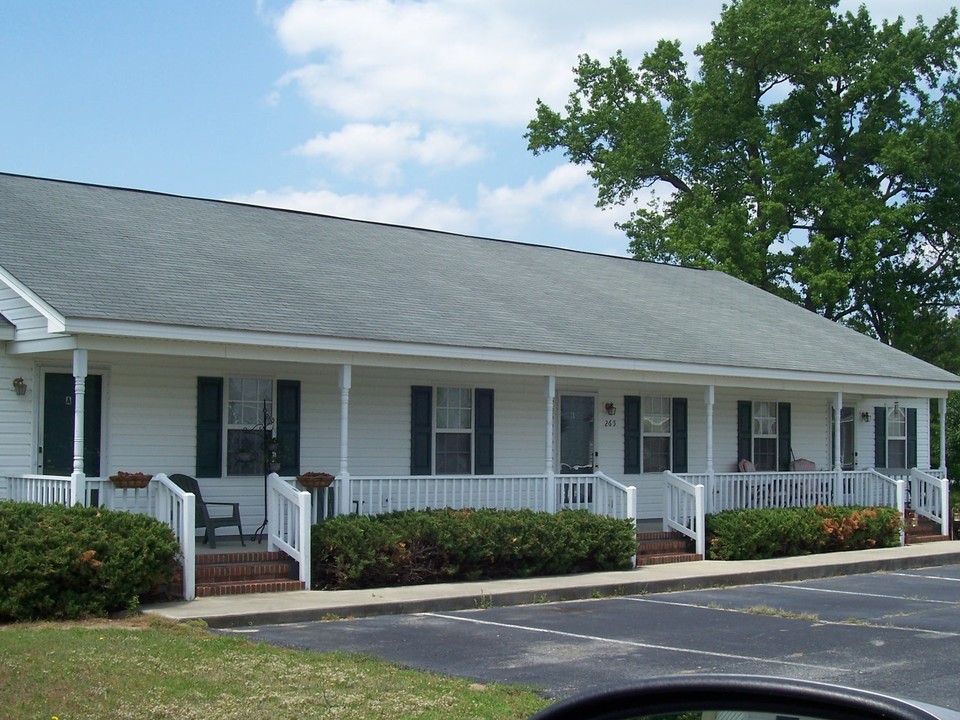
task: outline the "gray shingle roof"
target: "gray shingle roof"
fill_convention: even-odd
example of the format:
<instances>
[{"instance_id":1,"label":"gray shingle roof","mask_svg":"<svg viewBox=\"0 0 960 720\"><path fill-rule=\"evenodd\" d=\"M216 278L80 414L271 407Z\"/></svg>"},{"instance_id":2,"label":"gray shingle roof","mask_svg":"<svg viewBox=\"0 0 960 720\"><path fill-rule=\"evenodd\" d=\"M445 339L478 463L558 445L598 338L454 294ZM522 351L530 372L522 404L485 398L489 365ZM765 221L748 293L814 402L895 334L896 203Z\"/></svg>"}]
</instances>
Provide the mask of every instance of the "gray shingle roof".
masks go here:
<instances>
[{"instance_id":1,"label":"gray shingle roof","mask_svg":"<svg viewBox=\"0 0 960 720\"><path fill-rule=\"evenodd\" d=\"M956 377L719 272L690 269L586 253L230 203L0 174L0 265L67 318L98 319L478 348L512 349L634 361L671 361L708 365L866 375L951 383Z\"/></svg>"}]
</instances>

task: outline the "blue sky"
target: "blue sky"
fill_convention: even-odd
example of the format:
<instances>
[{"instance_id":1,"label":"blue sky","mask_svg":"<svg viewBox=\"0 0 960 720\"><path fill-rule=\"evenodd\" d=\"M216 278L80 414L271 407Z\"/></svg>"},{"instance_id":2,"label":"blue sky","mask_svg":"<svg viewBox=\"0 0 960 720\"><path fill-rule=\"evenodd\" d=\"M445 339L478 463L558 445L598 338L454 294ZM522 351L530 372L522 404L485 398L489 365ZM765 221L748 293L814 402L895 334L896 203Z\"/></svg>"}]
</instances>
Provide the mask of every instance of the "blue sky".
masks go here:
<instances>
[{"instance_id":1,"label":"blue sky","mask_svg":"<svg viewBox=\"0 0 960 720\"><path fill-rule=\"evenodd\" d=\"M0 7L0 79L5 107L0 119L0 171L293 208L321 213L614 254L627 254L627 239L613 226L629 209L599 210L585 170L567 164L559 152L534 158L522 137L538 97L559 108L572 87L572 68L581 52L605 59L621 48L634 63L662 37L680 39L690 61L696 44L706 41L723 4L718 0L671 2L644 0L396 0L5 0ZM950 10L948 0L890 1L867 2L874 18L922 15L930 23Z\"/></svg>"}]
</instances>

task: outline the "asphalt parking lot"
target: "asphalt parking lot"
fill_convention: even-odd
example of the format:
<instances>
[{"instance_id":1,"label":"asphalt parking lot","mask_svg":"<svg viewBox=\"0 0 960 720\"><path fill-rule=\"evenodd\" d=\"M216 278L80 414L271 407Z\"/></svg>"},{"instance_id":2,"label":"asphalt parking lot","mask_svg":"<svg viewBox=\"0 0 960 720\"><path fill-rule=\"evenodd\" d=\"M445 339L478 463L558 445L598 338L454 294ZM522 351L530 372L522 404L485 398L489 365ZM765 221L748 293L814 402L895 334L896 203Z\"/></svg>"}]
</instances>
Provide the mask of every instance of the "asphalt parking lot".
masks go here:
<instances>
[{"instance_id":1,"label":"asphalt parking lot","mask_svg":"<svg viewBox=\"0 0 960 720\"><path fill-rule=\"evenodd\" d=\"M246 635L253 640L302 649L368 653L418 669L468 678L480 682L517 683L541 689L547 696L560 697L605 686L627 684L639 678L686 673L746 673L816 680L890 693L960 710L960 564L922 569L854 575L815 580L508 607L237 628L217 632Z\"/></svg>"}]
</instances>

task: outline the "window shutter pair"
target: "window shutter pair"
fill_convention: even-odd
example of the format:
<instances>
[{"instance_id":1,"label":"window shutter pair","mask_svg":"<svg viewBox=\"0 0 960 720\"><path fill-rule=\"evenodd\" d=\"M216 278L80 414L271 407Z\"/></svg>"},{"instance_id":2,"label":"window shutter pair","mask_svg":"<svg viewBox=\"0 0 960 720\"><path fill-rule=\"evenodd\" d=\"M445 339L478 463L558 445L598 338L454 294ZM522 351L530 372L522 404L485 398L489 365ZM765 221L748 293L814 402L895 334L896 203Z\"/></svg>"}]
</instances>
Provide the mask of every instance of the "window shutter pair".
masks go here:
<instances>
[{"instance_id":1,"label":"window shutter pair","mask_svg":"<svg viewBox=\"0 0 960 720\"><path fill-rule=\"evenodd\" d=\"M433 425L433 388L429 386L412 386L411 391L411 448L410 475L431 475L433 470L432 457ZM494 474L494 391L490 389L474 389L474 473L479 475Z\"/></svg>"},{"instance_id":2,"label":"window shutter pair","mask_svg":"<svg viewBox=\"0 0 960 720\"><path fill-rule=\"evenodd\" d=\"M637 396L625 396L623 405L624 411L624 474L638 474L642 472L642 427L641 398ZM676 473L686 473L688 466L687 459L687 398L673 398L671 423L672 429L672 471Z\"/></svg>"},{"instance_id":3,"label":"window shutter pair","mask_svg":"<svg viewBox=\"0 0 960 720\"><path fill-rule=\"evenodd\" d=\"M223 377L199 377L197 387L197 406L196 477L222 477L223 409ZM300 454L300 382L292 380L278 380L275 424L274 430L281 447L281 475L299 474Z\"/></svg>"},{"instance_id":4,"label":"window shutter pair","mask_svg":"<svg viewBox=\"0 0 960 720\"><path fill-rule=\"evenodd\" d=\"M742 459L753 461L753 442L752 433L753 411L751 401L737 401L737 450L738 454L737 462ZM780 471L789 471L791 463L792 442L791 437L791 408L790 403L781 402L777 404L778 452L778 467Z\"/></svg>"},{"instance_id":5,"label":"window shutter pair","mask_svg":"<svg viewBox=\"0 0 960 720\"><path fill-rule=\"evenodd\" d=\"M886 435L887 425L887 409L882 406L876 406L874 410L875 442L875 450L874 467L887 467L887 439ZM907 428L907 468L913 468L917 466L917 426L918 420L916 408L907 408L906 412Z\"/></svg>"}]
</instances>

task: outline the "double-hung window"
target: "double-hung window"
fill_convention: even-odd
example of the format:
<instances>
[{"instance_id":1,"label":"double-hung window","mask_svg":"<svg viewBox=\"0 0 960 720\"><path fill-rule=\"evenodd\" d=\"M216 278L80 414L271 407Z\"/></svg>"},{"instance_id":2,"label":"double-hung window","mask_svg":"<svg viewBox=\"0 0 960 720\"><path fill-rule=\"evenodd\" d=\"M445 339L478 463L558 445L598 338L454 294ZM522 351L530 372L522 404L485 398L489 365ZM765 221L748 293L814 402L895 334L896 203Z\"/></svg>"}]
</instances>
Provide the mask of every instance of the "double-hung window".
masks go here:
<instances>
[{"instance_id":1,"label":"double-hung window","mask_svg":"<svg viewBox=\"0 0 960 720\"><path fill-rule=\"evenodd\" d=\"M907 412L896 403L894 406L888 409L886 419L887 453L887 467L898 468L908 468L907 451Z\"/></svg>"},{"instance_id":2,"label":"double-hung window","mask_svg":"<svg viewBox=\"0 0 960 720\"><path fill-rule=\"evenodd\" d=\"M437 387L436 391L435 414L435 469L437 474L470 474L472 470L473 424L473 390L468 388L459 388Z\"/></svg>"},{"instance_id":3,"label":"double-hung window","mask_svg":"<svg viewBox=\"0 0 960 720\"><path fill-rule=\"evenodd\" d=\"M273 411L273 383L270 379L242 377L230 377L227 383L226 439L227 475L258 475L263 473L264 463L264 432L263 427L264 411L272 421Z\"/></svg>"},{"instance_id":4,"label":"double-hung window","mask_svg":"<svg viewBox=\"0 0 960 720\"><path fill-rule=\"evenodd\" d=\"M641 425L643 454L642 459L642 468L644 472L661 472L671 469L671 398L665 397L644 397L641 402L642 421Z\"/></svg>"},{"instance_id":5,"label":"double-hung window","mask_svg":"<svg viewBox=\"0 0 960 720\"><path fill-rule=\"evenodd\" d=\"M757 470L778 470L778 403L769 401L753 402L753 417L752 421L753 435L753 462Z\"/></svg>"}]
</instances>

